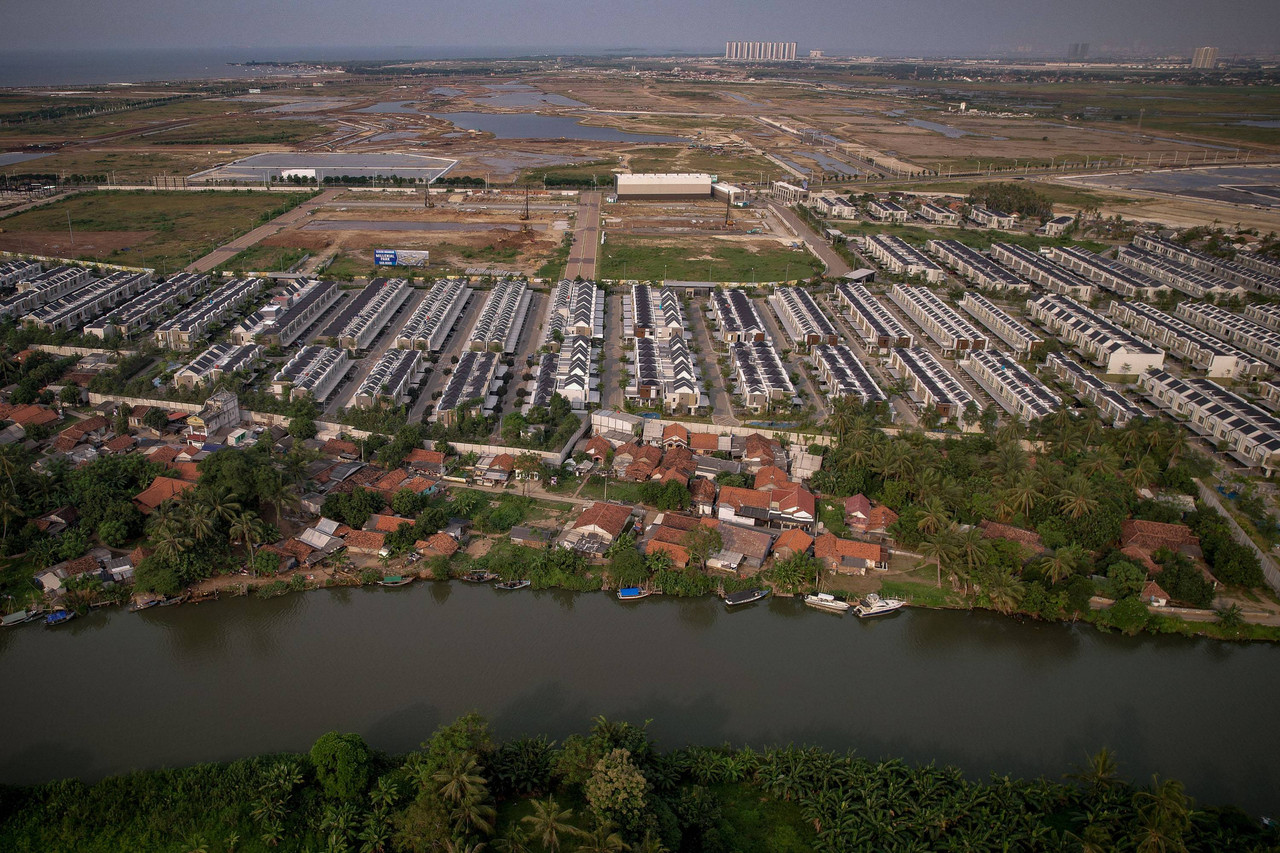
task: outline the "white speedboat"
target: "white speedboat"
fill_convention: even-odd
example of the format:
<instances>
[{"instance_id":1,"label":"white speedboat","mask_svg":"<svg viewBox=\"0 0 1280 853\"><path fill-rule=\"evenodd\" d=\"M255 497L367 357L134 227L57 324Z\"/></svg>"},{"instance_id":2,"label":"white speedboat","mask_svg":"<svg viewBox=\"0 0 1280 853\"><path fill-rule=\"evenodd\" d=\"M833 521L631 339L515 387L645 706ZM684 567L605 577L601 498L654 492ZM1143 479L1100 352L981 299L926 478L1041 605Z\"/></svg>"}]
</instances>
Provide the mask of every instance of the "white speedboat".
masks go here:
<instances>
[{"instance_id":1,"label":"white speedboat","mask_svg":"<svg viewBox=\"0 0 1280 853\"><path fill-rule=\"evenodd\" d=\"M904 600L892 598L881 598L877 593L870 593L853 609L859 617L868 617L882 615L897 611L907 604Z\"/></svg>"},{"instance_id":2,"label":"white speedboat","mask_svg":"<svg viewBox=\"0 0 1280 853\"><path fill-rule=\"evenodd\" d=\"M843 613L849 610L852 606L850 603L836 598L832 595L827 593L806 594L802 598L804 604L815 608L838 613Z\"/></svg>"}]
</instances>

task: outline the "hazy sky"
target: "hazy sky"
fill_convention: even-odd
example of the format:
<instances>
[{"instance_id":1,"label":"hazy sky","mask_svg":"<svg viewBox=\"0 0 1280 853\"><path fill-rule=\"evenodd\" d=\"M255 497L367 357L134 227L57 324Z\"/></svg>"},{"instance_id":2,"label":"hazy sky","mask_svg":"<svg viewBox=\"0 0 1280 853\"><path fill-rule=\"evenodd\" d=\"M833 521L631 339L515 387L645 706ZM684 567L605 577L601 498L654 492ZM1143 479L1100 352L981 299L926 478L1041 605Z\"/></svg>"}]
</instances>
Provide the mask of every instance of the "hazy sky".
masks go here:
<instances>
[{"instance_id":1,"label":"hazy sky","mask_svg":"<svg viewBox=\"0 0 1280 853\"><path fill-rule=\"evenodd\" d=\"M7 0L0 0L6 45L32 48L121 47L239 47L275 49L286 47L405 47L404 56L435 47L524 47L559 52L571 47L721 51L725 40L796 40L802 56L809 50L880 55L1002 53L1022 48L1038 52L1064 52L1068 42L1089 42L1096 57L1108 49L1183 52L1199 45L1218 45L1225 58L1234 52L1280 52L1280 0L874 0L417 0Z\"/></svg>"}]
</instances>

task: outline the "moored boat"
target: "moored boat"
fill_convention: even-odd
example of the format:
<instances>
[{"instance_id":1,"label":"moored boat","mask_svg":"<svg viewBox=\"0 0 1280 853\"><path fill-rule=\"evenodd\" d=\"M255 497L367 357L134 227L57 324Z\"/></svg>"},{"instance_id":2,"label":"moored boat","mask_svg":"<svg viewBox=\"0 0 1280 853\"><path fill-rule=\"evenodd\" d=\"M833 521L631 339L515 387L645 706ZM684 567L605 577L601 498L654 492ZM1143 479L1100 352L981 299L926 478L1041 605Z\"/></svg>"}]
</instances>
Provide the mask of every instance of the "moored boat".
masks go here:
<instances>
[{"instance_id":1,"label":"moored boat","mask_svg":"<svg viewBox=\"0 0 1280 853\"><path fill-rule=\"evenodd\" d=\"M182 595L166 597L159 601L159 606L165 607L180 604L186 601L188 596L185 594Z\"/></svg>"},{"instance_id":2,"label":"moored boat","mask_svg":"<svg viewBox=\"0 0 1280 853\"><path fill-rule=\"evenodd\" d=\"M380 585L390 587L397 587L406 585L410 583L414 580L414 576L389 575L391 576L385 576L377 582Z\"/></svg>"},{"instance_id":3,"label":"moored boat","mask_svg":"<svg viewBox=\"0 0 1280 853\"><path fill-rule=\"evenodd\" d=\"M621 588L617 591L617 596L619 600L627 601L636 600L652 595L652 591L638 587L627 587Z\"/></svg>"},{"instance_id":4,"label":"moored boat","mask_svg":"<svg viewBox=\"0 0 1280 853\"><path fill-rule=\"evenodd\" d=\"M76 612L59 608L45 617L45 625L51 627L63 624L68 621L75 618Z\"/></svg>"},{"instance_id":5,"label":"moored boat","mask_svg":"<svg viewBox=\"0 0 1280 853\"><path fill-rule=\"evenodd\" d=\"M40 617L41 613L37 611L28 611L24 609L7 614L0 619L0 627L12 627L30 622Z\"/></svg>"},{"instance_id":6,"label":"moored boat","mask_svg":"<svg viewBox=\"0 0 1280 853\"><path fill-rule=\"evenodd\" d=\"M162 602L160 598L152 598L146 600L134 601L128 608L130 612L134 612L144 610L158 605Z\"/></svg>"},{"instance_id":7,"label":"moored boat","mask_svg":"<svg viewBox=\"0 0 1280 853\"><path fill-rule=\"evenodd\" d=\"M893 598L881 598L877 593L870 593L853 609L859 617L869 617L888 614L896 611L907 605L904 600Z\"/></svg>"},{"instance_id":8,"label":"moored boat","mask_svg":"<svg viewBox=\"0 0 1280 853\"><path fill-rule=\"evenodd\" d=\"M472 583L488 583L498 579L499 576L495 573L480 571L472 571L462 576L461 580Z\"/></svg>"},{"instance_id":9,"label":"moored boat","mask_svg":"<svg viewBox=\"0 0 1280 853\"><path fill-rule=\"evenodd\" d=\"M771 591L767 588L759 588L727 594L722 598L726 606L731 607L740 606L752 603L768 597Z\"/></svg>"},{"instance_id":10,"label":"moored boat","mask_svg":"<svg viewBox=\"0 0 1280 853\"><path fill-rule=\"evenodd\" d=\"M816 593L802 596L803 603L809 606L831 612L843 613L849 610L852 606L849 602L839 599L828 593Z\"/></svg>"},{"instance_id":11,"label":"moored boat","mask_svg":"<svg viewBox=\"0 0 1280 853\"><path fill-rule=\"evenodd\" d=\"M531 581L527 579L521 579L502 582L494 584L494 588L500 590L517 590L531 586Z\"/></svg>"}]
</instances>

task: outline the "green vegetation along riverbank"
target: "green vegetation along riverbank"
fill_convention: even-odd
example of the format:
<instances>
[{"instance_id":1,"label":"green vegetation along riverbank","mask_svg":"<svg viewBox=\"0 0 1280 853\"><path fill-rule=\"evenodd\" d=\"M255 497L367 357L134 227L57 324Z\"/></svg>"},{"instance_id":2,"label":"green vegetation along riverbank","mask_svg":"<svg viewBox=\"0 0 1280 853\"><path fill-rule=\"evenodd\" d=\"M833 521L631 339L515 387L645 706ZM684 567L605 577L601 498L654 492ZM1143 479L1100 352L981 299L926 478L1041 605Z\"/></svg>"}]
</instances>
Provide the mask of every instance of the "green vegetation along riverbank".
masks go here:
<instances>
[{"instance_id":1,"label":"green vegetation along riverbank","mask_svg":"<svg viewBox=\"0 0 1280 853\"><path fill-rule=\"evenodd\" d=\"M589 734L554 743L541 736L498 741L482 718L470 714L438 729L418 750L402 757L379 753L354 734L327 733L305 755L277 754L218 764L129 774L88 785L71 779L28 788L0 787L0 848L18 853L62 851L369 851L723 851L785 853L789 851L1268 851L1280 849L1280 834L1235 807L1200 807L1187 796L1180 781L1156 777L1140 785L1122 779L1114 756L1104 749L1058 780L998 777L971 782L956 768L883 761L807 748L745 749L695 747L661 752L642 727L596 718Z\"/></svg>"}]
</instances>

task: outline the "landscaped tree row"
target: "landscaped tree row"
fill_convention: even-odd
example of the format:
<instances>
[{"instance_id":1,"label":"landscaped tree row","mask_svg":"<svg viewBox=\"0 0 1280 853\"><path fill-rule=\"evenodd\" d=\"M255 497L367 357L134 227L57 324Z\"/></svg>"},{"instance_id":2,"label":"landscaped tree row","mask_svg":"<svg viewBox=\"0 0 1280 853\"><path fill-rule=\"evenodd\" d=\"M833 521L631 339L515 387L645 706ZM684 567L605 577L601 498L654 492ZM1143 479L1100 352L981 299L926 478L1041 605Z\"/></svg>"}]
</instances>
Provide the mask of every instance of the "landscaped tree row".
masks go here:
<instances>
[{"instance_id":1,"label":"landscaped tree row","mask_svg":"<svg viewBox=\"0 0 1280 853\"><path fill-rule=\"evenodd\" d=\"M559 745L541 737L498 742L483 719L471 714L437 730L420 750L401 757L378 753L355 734L326 733L306 755L281 754L181 769L134 773L87 785L71 779L34 787L0 789L0 848L12 851L304 851L679 851L787 853L791 851L1260 851L1276 849L1277 835L1237 808L1197 807L1178 781L1156 778L1138 787L1120 778L1113 755L1103 750L1061 781L995 778L975 783L954 768L881 761L813 749L688 748L661 753L642 727L597 718L588 736L571 736Z\"/></svg>"}]
</instances>

